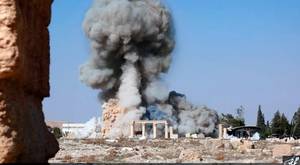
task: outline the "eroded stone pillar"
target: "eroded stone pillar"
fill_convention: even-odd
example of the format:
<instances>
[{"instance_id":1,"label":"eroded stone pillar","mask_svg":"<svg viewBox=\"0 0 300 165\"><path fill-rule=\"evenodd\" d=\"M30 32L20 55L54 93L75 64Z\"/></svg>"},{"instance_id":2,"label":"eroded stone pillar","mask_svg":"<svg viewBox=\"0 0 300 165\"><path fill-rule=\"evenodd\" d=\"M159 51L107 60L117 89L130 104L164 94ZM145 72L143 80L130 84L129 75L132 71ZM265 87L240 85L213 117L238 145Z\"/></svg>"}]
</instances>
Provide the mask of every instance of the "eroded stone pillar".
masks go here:
<instances>
[{"instance_id":1,"label":"eroded stone pillar","mask_svg":"<svg viewBox=\"0 0 300 165\"><path fill-rule=\"evenodd\" d=\"M142 137L145 138L146 136L145 123L142 123Z\"/></svg>"},{"instance_id":2,"label":"eroded stone pillar","mask_svg":"<svg viewBox=\"0 0 300 165\"><path fill-rule=\"evenodd\" d=\"M166 121L165 126L165 137L167 140L168 136L168 123Z\"/></svg>"},{"instance_id":3,"label":"eroded stone pillar","mask_svg":"<svg viewBox=\"0 0 300 165\"><path fill-rule=\"evenodd\" d=\"M134 136L134 122L133 120L130 124L130 138L133 138Z\"/></svg>"},{"instance_id":4,"label":"eroded stone pillar","mask_svg":"<svg viewBox=\"0 0 300 165\"><path fill-rule=\"evenodd\" d=\"M59 148L56 140L53 135L49 132L44 121L42 102L45 97L49 96L49 69L50 57L49 48L49 37L48 26L50 22L50 12L52 0L0 0L0 163L21 162L47 162L47 160L55 155Z\"/></svg>"},{"instance_id":5,"label":"eroded stone pillar","mask_svg":"<svg viewBox=\"0 0 300 165\"><path fill-rule=\"evenodd\" d=\"M154 122L153 125L153 138L157 138L157 123Z\"/></svg>"},{"instance_id":6,"label":"eroded stone pillar","mask_svg":"<svg viewBox=\"0 0 300 165\"><path fill-rule=\"evenodd\" d=\"M223 128L223 138L225 134L226 136L227 134L227 128Z\"/></svg>"},{"instance_id":7,"label":"eroded stone pillar","mask_svg":"<svg viewBox=\"0 0 300 165\"><path fill-rule=\"evenodd\" d=\"M119 101L116 99L109 99L108 102L104 103L102 106L102 117L101 134L104 138L107 138L119 136L125 135L119 132L121 134L116 135L116 132L111 130L115 128L115 125L117 120L125 114L126 110L119 105ZM130 127L128 124L128 134L126 134L126 136L130 136Z\"/></svg>"},{"instance_id":8,"label":"eroded stone pillar","mask_svg":"<svg viewBox=\"0 0 300 165\"><path fill-rule=\"evenodd\" d=\"M218 128L219 132L219 139L223 139L223 124L219 124L219 130Z\"/></svg>"},{"instance_id":9,"label":"eroded stone pillar","mask_svg":"<svg viewBox=\"0 0 300 165\"><path fill-rule=\"evenodd\" d=\"M178 139L178 134L174 134L173 129L173 127L169 127L170 138L173 139Z\"/></svg>"},{"instance_id":10,"label":"eroded stone pillar","mask_svg":"<svg viewBox=\"0 0 300 165\"><path fill-rule=\"evenodd\" d=\"M173 135L173 127L169 127L170 136Z\"/></svg>"}]
</instances>

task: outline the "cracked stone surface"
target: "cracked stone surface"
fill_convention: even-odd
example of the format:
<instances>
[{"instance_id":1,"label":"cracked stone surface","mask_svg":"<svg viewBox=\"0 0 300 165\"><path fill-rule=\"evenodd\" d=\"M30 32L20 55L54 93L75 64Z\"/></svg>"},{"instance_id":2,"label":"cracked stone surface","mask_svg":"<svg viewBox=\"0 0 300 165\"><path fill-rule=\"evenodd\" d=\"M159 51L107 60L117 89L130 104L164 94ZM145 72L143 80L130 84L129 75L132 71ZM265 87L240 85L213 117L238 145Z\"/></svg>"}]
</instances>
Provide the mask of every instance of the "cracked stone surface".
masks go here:
<instances>
[{"instance_id":1,"label":"cracked stone surface","mask_svg":"<svg viewBox=\"0 0 300 165\"><path fill-rule=\"evenodd\" d=\"M50 22L51 12L51 6L52 0L32 0L28 1L18 0L0 0L0 143L0 163L21 162L46 162L49 158L53 157L58 150L58 144L55 138L48 130L45 124L42 109L42 102L45 97L49 96L49 71L50 55L48 26Z\"/></svg>"}]
</instances>

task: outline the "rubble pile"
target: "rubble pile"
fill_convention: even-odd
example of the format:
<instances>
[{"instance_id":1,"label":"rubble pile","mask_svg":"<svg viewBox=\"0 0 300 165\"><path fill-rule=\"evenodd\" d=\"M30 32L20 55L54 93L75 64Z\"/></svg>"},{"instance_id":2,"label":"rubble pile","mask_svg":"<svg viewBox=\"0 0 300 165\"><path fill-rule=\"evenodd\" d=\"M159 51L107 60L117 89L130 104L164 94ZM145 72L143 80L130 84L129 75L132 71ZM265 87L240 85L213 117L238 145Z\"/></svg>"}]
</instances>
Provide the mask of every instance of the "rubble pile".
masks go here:
<instances>
[{"instance_id":1,"label":"rubble pile","mask_svg":"<svg viewBox=\"0 0 300 165\"><path fill-rule=\"evenodd\" d=\"M64 162L69 163L97 163L101 162L116 163L282 163L282 156L288 155L299 154L300 152L300 146L297 140L292 143L287 144L278 142L272 142L264 140L260 141L234 140L222 140L210 138L201 139L185 138L180 138L175 140L155 139L142 140L132 139L125 139L107 140L103 139L71 140L60 140L60 145L61 149L58 153L55 158L51 159L49 163L60 163Z\"/></svg>"}]
</instances>

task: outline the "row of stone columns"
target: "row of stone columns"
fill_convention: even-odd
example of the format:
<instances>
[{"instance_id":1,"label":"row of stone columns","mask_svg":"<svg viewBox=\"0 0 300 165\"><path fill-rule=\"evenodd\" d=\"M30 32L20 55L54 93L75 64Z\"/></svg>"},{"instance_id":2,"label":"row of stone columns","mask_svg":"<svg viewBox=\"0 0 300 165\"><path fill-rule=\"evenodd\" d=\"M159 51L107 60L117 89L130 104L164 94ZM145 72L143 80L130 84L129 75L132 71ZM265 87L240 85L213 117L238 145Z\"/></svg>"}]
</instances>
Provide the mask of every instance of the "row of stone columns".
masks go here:
<instances>
[{"instance_id":1,"label":"row of stone columns","mask_svg":"<svg viewBox=\"0 0 300 165\"><path fill-rule=\"evenodd\" d=\"M146 138L146 124L152 124L153 126L153 138L157 138L157 124L164 124L165 126L165 138L168 138L168 125L167 121L132 121L130 124L130 136L131 138L135 136L134 129L135 124L137 124L141 123L142 127L142 138Z\"/></svg>"}]
</instances>

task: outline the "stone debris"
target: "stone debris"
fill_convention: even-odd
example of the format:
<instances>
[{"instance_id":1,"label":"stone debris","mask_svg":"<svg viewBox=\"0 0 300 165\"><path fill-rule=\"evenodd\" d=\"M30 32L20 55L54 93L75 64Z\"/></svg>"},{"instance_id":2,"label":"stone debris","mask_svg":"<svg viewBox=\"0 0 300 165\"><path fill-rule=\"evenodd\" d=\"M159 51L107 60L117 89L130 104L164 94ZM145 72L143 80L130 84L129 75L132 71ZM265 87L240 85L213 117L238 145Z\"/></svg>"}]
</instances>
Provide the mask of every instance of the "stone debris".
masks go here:
<instances>
[{"instance_id":1,"label":"stone debris","mask_svg":"<svg viewBox=\"0 0 300 165\"><path fill-rule=\"evenodd\" d=\"M124 139L120 138L113 141L108 141L104 139L68 140L60 140L60 146L61 148L56 157L50 160L49 163L97 163L101 162L114 163L282 163L282 155L286 154L291 155L300 153L300 149L299 144L295 143L289 144L285 144L276 142L272 142L264 140L260 141L236 140L225 140L209 138L202 139L182 138L170 140L162 139L147 139L143 140L135 139Z\"/></svg>"},{"instance_id":2,"label":"stone debris","mask_svg":"<svg viewBox=\"0 0 300 165\"><path fill-rule=\"evenodd\" d=\"M238 150L242 152L249 151L249 149L253 149L251 150L255 149L254 143L252 141L248 141L240 140L238 146Z\"/></svg>"},{"instance_id":3,"label":"stone debris","mask_svg":"<svg viewBox=\"0 0 300 165\"><path fill-rule=\"evenodd\" d=\"M277 144L279 145L274 145L272 150L273 156L274 157L290 156L292 153L292 145L290 144Z\"/></svg>"},{"instance_id":4,"label":"stone debris","mask_svg":"<svg viewBox=\"0 0 300 165\"><path fill-rule=\"evenodd\" d=\"M192 133L191 138L196 138L194 139L198 138L198 135L197 134L193 134Z\"/></svg>"},{"instance_id":5,"label":"stone debris","mask_svg":"<svg viewBox=\"0 0 300 165\"><path fill-rule=\"evenodd\" d=\"M131 152L135 149L134 148L128 147L123 147L125 148L121 148L121 152Z\"/></svg>"},{"instance_id":6,"label":"stone debris","mask_svg":"<svg viewBox=\"0 0 300 165\"><path fill-rule=\"evenodd\" d=\"M179 159L183 162L198 162L202 160L202 158L200 152L194 149L185 149L187 150L183 150L180 154Z\"/></svg>"},{"instance_id":7,"label":"stone debris","mask_svg":"<svg viewBox=\"0 0 300 165\"><path fill-rule=\"evenodd\" d=\"M297 140L291 137L292 138L285 138L281 139L277 138L267 138L266 140L275 143L273 142L282 143L300 143L300 139Z\"/></svg>"},{"instance_id":8,"label":"stone debris","mask_svg":"<svg viewBox=\"0 0 300 165\"><path fill-rule=\"evenodd\" d=\"M170 135L170 138L173 139L178 139L178 137L179 139L178 134L177 134Z\"/></svg>"},{"instance_id":9,"label":"stone debris","mask_svg":"<svg viewBox=\"0 0 300 165\"><path fill-rule=\"evenodd\" d=\"M205 135L201 133L199 135L198 133L198 138L203 139L205 139Z\"/></svg>"},{"instance_id":10,"label":"stone debris","mask_svg":"<svg viewBox=\"0 0 300 165\"><path fill-rule=\"evenodd\" d=\"M192 136L190 135L192 134L189 133L185 134L186 139L187 138L190 138Z\"/></svg>"},{"instance_id":11,"label":"stone debris","mask_svg":"<svg viewBox=\"0 0 300 165\"><path fill-rule=\"evenodd\" d=\"M112 143L116 143L119 142L115 139L107 139L104 141Z\"/></svg>"},{"instance_id":12,"label":"stone debris","mask_svg":"<svg viewBox=\"0 0 300 165\"><path fill-rule=\"evenodd\" d=\"M199 138L200 139L204 139L205 137L205 135L201 133L199 134L194 134L189 133L185 134L186 139L187 138L191 138L198 139Z\"/></svg>"}]
</instances>

